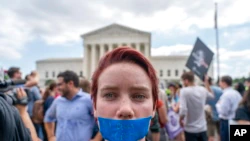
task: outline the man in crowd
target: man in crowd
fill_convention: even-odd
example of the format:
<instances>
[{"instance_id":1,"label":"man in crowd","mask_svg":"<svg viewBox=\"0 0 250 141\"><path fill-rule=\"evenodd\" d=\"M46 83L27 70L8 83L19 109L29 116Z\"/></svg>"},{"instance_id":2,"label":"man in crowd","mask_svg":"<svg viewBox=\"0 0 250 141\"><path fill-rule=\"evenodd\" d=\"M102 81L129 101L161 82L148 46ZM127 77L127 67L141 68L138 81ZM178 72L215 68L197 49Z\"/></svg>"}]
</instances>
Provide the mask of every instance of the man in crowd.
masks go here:
<instances>
[{"instance_id":1,"label":"man in crowd","mask_svg":"<svg viewBox=\"0 0 250 141\"><path fill-rule=\"evenodd\" d=\"M212 84L212 79L213 78L209 77L209 83L210 87L213 92L215 97L213 99L209 99L208 98L207 103L210 107L210 112L207 113L207 119L208 133L209 141L215 141L215 133L219 134L218 135L218 140L220 140L219 135L220 135L219 130L220 132L219 123L220 125L218 113L216 109L216 106L215 106L222 94L222 90L219 87Z\"/></svg>"},{"instance_id":2,"label":"man in crowd","mask_svg":"<svg viewBox=\"0 0 250 141\"><path fill-rule=\"evenodd\" d=\"M228 129L229 124L229 120L231 120L235 117L235 113L242 98L239 92L238 92L232 88L232 78L229 76L223 76L220 81L220 87L223 89L223 93L218 102L216 105L217 110L219 115L220 121L220 133L221 141L229 141L229 127Z\"/></svg>"},{"instance_id":3,"label":"man in crowd","mask_svg":"<svg viewBox=\"0 0 250 141\"><path fill-rule=\"evenodd\" d=\"M184 128L186 141L195 141L193 140L200 141L207 141L207 127L204 110L206 101L208 97L209 97L213 98L214 96L210 88L207 76L205 79L205 84L206 88L199 86L195 85L194 80L194 74L191 72L186 72L181 76L185 88L182 88L180 92L180 125ZM183 123L184 117L185 119L185 123Z\"/></svg>"},{"instance_id":4,"label":"man in crowd","mask_svg":"<svg viewBox=\"0 0 250 141\"><path fill-rule=\"evenodd\" d=\"M31 82L33 81L37 79L38 79L38 75L34 70L31 74L26 77L26 81L27 81L24 87L29 87L28 96L29 101L27 107L28 105L28 113L31 119L32 119L32 112L35 101L41 99L41 95L37 86L38 83L37 82L35 83ZM10 69L9 67L8 73L9 77L13 80L18 80L22 79L22 74L20 70L20 68L16 67L11 67ZM41 125L34 124L36 131L38 134L39 138L43 139L42 133L41 130ZM31 84L32 83L34 84Z\"/></svg>"},{"instance_id":5,"label":"man in crowd","mask_svg":"<svg viewBox=\"0 0 250 141\"><path fill-rule=\"evenodd\" d=\"M8 71L7 72L8 75L10 79L14 80L18 80L22 79L22 74L20 70L20 68L16 67L10 67ZM31 87L37 85L39 81L39 77L38 74L37 75L31 78L25 83L24 87Z\"/></svg>"},{"instance_id":6,"label":"man in crowd","mask_svg":"<svg viewBox=\"0 0 250 141\"><path fill-rule=\"evenodd\" d=\"M41 99L42 97L39 89L37 85L34 85L36 86L32 86L29 90L29 93L28 98L29 96L28 111L29 115L31 118L32 120L32 116L34 115L32 115L34 104L36 101ZM33 123L35 127L37 133L40 139L43 139L42 126L43 125L39 124ZM28 74L28 80L33 79L36 77L37 74L38 76L37 72L33 71L29 76Z\"/></svg>"},{"instance_id":7,"label":"man in crowd","mask_svg":"<svg viewBox=\"0 0 250 141\"><path fill-rule=\"evenodd\" d=\"M56 99L55 99L53 103L49 109L46 113L44 121L45 123L45 127L49 141L53 141L57 140L62 141L88 141L91 139L93 128L95 123L93 113L93 108L91 99L89 94L82 92L79 88L79 79L76 73L69 71L64 72L59 74L57 78L58 78L57 82L58 88L62 95ZM55 129L54 124L55 121L57 121L56 134L54 134Z\"/></svg>"}]
</instances>

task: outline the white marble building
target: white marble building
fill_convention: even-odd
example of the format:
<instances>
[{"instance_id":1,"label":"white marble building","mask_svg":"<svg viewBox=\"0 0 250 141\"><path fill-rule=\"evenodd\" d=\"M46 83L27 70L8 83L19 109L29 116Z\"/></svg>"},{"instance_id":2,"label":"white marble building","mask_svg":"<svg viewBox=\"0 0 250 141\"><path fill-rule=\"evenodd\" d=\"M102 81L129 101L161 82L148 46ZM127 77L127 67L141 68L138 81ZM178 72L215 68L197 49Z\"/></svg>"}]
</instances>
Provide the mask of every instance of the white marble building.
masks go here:
<instances>
[{"instance_id":1,"label":"white marble building","mask_svg":"<svg viewBox=\"0 0 250 141\"><path fill-rule=\"evenodd\" d=\"M181 76L183 72L189 70L185 66L188 56L151 56L151 33L142 31L135 29L116 24L110 25L85 34L81 36L83 38L84 42L83 50L84 54L84 58L71 58L53 59L49 59L37 61L36 66L41 78L41 85L43 85L46 80L51 79L55 79L57 74L62 71L67 70L72 70L76 72L80 76L84 76L89 79L91 79L91 76L95 69L97 65L98 61L105 53L114 49L120 46L130 46L135 49L141 52L148 58L149 58L157 72L158 77L160 78L161 82L165 83L173 81L179 81ZM213 64L209 71L209 75L213 77Z\"/></svg>"}]
</instances>

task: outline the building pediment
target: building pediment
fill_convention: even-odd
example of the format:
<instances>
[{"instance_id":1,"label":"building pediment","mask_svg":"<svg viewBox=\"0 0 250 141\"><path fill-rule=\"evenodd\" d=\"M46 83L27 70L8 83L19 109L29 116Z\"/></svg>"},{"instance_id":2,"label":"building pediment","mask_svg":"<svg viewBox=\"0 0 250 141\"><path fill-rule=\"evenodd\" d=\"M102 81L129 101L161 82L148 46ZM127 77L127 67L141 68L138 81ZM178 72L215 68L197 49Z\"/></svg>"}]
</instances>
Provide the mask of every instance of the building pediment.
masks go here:
<instances>
[{"instance_id":1,"label":"building pediment","mask_svg":"<svg viewBox=\"0 0 250 141\"><path fill-rule=\"evenodd\" d=\"M82 38L86 38L96 36L100 36L98 37L103 36L127 36L131 35L150 36L151 34L151 33L135 29L121 25L117 24L111 24L111 25L101 28L85 34L81 35Z\"/></svg>"}]
</instances>

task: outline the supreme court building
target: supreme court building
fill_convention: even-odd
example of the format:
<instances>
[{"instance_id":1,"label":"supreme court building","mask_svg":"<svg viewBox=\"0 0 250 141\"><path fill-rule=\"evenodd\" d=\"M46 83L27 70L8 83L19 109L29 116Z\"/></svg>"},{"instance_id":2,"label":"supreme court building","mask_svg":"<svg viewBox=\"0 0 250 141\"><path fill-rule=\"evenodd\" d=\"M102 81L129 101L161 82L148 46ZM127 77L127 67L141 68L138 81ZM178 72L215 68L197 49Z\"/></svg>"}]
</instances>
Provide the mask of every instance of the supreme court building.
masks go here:
<instances>
[{"instance_id":1,"label":"supreme court building","mask_svg":"<svg viewBox=\"0 0 250 141\"><path fill-rule=\"evenodd\" d=\"M50 59L40 60L36 62L36 67L41 79L40 84L43 86L46 80L51 79L56 79L56 76L61 72L67 70L72 70L76 72L80 77L83 76L90 80L93 73L97 66L99 59L106 53L118 47L123 46L129 46L139 51L145 55L149 59L153 65L162 84L166 86L167 83L174 81L179 81L182 73L189 70L185 66L188 56L151 56L151 33L127 27L122 25L116 24L111 24L111 25L101 28L85 34L81 35L84 43L83 48L84 58L54 58ZM208 73L208 74L213 77L213 66L212 64Z\"/></svg>"}]
</instances>

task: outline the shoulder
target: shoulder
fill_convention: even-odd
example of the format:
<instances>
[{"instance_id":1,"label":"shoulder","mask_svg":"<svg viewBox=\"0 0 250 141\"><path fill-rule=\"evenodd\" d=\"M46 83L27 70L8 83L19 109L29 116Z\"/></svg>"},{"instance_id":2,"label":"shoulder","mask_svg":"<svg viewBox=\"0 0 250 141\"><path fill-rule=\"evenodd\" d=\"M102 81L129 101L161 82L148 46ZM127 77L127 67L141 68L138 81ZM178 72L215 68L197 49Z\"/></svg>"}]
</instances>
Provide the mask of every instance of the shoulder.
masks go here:
<instances>
[{"instance_id":1,"label":"shoulder","mask_svg":"<svg viewBox=\"0 0 250 141\"><path fill-rule=\"evenodd\" d=\"M34 86L29 89L32 91L37 91L38 90L39 92L39 88L36 86Z\"/></svg>"},{"instance_id":2,"label":"shoulder","mask_svg":"<svg viewBox=\"0 0 250 141\"><path fill-rule=\"evenodd\" d=\"M58 97L54 99L53 103L58 103L66 101L64 97L60 96L58 96Z\"/></svg>"},{"instance_id":3,"label":"shoulder","mask_svg":"<svg viewBox=\"0 0 250 141\"><path fill-rule=\"evenodd\" d=\"M83 92L79 92L78 95L80 95L80 96L79 100L82 101L89 103L92 103L91 95L87 93Z\"/></svg>"},{"instance_id":4,"label":"shoulder","mask_svg":"<svg viewBox=\"0 0 250 141\"><path fill-rule=\"evenodd\" d=\"M190 88L191 87L184 87L186 88L182 88L180 91L180 97L182 97L190 94L192 91Z\"/></svg>"},{"instance_id":5,"label":"shoulder","mask_svg":"<svg viewBox=\"0 0 250 141\"><path fill-rule=\"evenodd\" d=\"M205 87L201 86L196 86L196 90L197 89L204 91L208 91L207 90Z\"/></svg>"},{"instance_id":6,"label":"shoulder","mask_svg":"<svg viewBox=\"0 0 250 141\"><path fill-rule=\"evenodd\" d=\"M53 96L49 96L45 101L54 101L54 97Z\"/></svg>"}]
</instances>

